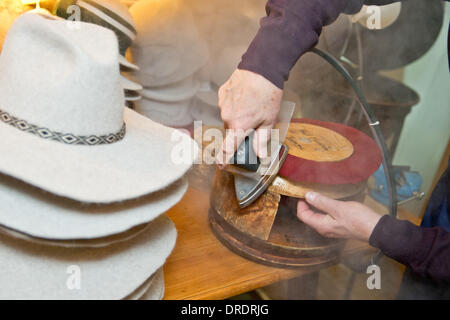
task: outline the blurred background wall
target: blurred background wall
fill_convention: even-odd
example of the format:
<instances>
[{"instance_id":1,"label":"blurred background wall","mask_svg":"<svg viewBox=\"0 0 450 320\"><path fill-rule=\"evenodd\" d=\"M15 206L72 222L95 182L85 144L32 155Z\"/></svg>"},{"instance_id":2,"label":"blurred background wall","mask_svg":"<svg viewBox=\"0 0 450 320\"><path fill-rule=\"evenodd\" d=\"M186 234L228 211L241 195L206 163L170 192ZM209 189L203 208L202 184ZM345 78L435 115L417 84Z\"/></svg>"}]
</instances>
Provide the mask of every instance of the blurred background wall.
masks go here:
<instances>
[{"instance_id":1,"label":"blurred background wall","mask_svg":"<svg viewBox=\"0 0 450 320\"><path fill-rule=\"evenodd\" d=\"M450 77L448 61L447 45L450 19L450 4L445 2L445 14L443 26L438 39L431 49L423 57L404 68L403 82L418 92L420 96L420 103L414 107L406 119L394 157L393 163L397 165L410 165L413 170L419 171L423 178L422 190L429 193L438 168L449 141L450 133ZM414 201L404 207L420 216L426 197L420 201Z\"/></svg>"}]
</instances>

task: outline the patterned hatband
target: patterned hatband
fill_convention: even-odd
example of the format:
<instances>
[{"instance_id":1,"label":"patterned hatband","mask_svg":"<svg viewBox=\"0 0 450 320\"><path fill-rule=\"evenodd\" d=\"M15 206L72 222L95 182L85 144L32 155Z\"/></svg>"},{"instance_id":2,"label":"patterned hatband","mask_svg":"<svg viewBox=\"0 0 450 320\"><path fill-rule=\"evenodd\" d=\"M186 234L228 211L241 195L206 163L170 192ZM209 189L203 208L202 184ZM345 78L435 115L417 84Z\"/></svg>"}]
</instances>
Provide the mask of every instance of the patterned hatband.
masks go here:
<instances>
[{"instance_id":1,"label":"patterned hatband","mask_svg":"<svg viewBox=\"0 0 450 320\"><path fill-rule=\"evenodd\" d=\"M10 115L6 112L0 110L0 121L1 121L24 132L30 133L44 139L51 140L71 145L84 145L91 146L115 143L123 139L126 133L126 125L125 122L119 132L106 135L97 136L93 135L89 136L79 136L72 134L55 132L48 129L31 124L24 120L22 120Z\"/></svg>"}]
</instances>

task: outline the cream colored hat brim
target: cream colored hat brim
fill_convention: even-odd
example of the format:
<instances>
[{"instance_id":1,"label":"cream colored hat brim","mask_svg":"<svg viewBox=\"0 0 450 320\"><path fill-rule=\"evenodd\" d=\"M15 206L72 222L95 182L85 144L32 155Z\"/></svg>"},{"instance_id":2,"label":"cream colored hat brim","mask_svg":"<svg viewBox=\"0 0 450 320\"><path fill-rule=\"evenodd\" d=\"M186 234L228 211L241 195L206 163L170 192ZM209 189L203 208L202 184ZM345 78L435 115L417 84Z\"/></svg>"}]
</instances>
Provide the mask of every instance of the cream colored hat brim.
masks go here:
<instances>
[{"instance_id":1,"label":"cream colored hat brim","mask_svg":"<svg viewBox=\"0 0 450 320\"><path fill-rule=\"evenodd\" d=\"M125 101L138 101L142 99L142 96L138 93L140 92L134 91L126 91L125 94Z\"/></svg>"},{"instance_id":2,"label":"cream colored hat brim","mask_svg":"<svg viewBox=\"0 0 450 320\"><path fill-rule=\"evenodd\" d=\"M140 286L133 292L122 300L137 300L141 298L150 288L152 285L154 277L155 279L156 274L159 270L149 278Z\"/></svg>"},{"instance_id":3,"label":"cream colored hat brim","mask_svg":"<svg viewBox=\"0 0 450 320\"><path fill-rule=\"evenodd\" d=\"M163 215L152 223L148 231L130 241L99 249L71 249L45 246L29 243L4 236L0 236L0 259L2 263L0 275L0 299L56 299L60 300L73 299L122 299L131 294L162 266L174 248L177 234L172 222ZM70 290L67 285L70 281L71 276L69 266L79 270L81 288Z\"/></svg>"},{"instance_id":4,"label":"cream colored hat brim","mask_svg":"<svg viewBox=\"0 0 450 320\"><path fill-rule=\"evenodd\" d=\"M121 80L122 86L124 90L139 91L140 91L143 89L142 85L136 82L131 80L125 76L123 75L121 75Z\"/></svg>"},{"instance_id":5,"label":"cream colored hat brim","mask_svg":"<svg viewBox=\"0 0 450 320\"><path fill-rule=\"evenodd\" d=\"M94 239L116 235L132 228L151 221L169 209L181 200L187 188L187 179L183 179L160 191L138 199L106 205L87 205L52 195L12 178L2 178L0 182L0 224L10 229L32 237L50 240L71 240Z\"/></svg>"},{"instance_id":6,"label":"cream colored hat brim","mask_svg":"<svg viewBox=\"0 0 450 320\"><path fill-rule=\"evenodd\" d=\"M119 56L119 62L120 66L124 67L125 70L123 71L138 71L140 70L139 66L136 65L132 63L124 57L120 55Z\"/></svg>"},{"instance_id":7,"label":"cream colored hat brim","mask_svg":"<svg viewBox=\"0 0 450 320\"><path fill-rule=\"evenodd\" d=\"M25 132L4 123L0 122L0 151L2 155L0 159L0 172L12 176L57 195L88 203L108 203L135 198L163 189L182 177L191 166L198 153L196 143L186 135L181 135L173 129L161 125L144 117L125 107L124 112L124 120L127 125L127 132L123 140L112 144L96 146L74 146L47 140ZM174 149L192 150L192 159L175 162L172 154Z\"/></svg>"},{"instance_id":8,"label":"cream colored hat brim","mask_svg":"<svg viewBox=\"0 0 450 320\"><path fill-rule=\"evenodd\" d=\"M23 233L7 228L3 226L0 226L0 234L4 234L14 238L19 239L38 244L53 246L63 247L68 248L99 248L104 247L121 242L127 241L137 236L146 230L149 224L144 224L133 228L128 231L123 232L115 235L99 238L94 239L72 240L52 240L40 238L32 237Z\"/></svg>"},{"instance_id":9,"label":"cream colored hat brim","mask_svg":"<svg viewBox=\"0 0 450 320\"><path fill-rule=\"evenodd\" d=\"M164 272L162 268L157 271L153 277L152 282L148 289L139 299L140 300L162 300L164 297L165 291L165 287Z\"/></svg>"},{"instance_id":10,"label":"cream colored hat brim","mask_svg":"<svg viewBox=\"0 0 450 320\"><path fill-rule=\"evenodd\" d=\"M164 273L163 268L160 268L148 279L137 289L130 295L123 300L159 300L163 299L165 286L164 283Z\"/></svg>"}]
</instances>

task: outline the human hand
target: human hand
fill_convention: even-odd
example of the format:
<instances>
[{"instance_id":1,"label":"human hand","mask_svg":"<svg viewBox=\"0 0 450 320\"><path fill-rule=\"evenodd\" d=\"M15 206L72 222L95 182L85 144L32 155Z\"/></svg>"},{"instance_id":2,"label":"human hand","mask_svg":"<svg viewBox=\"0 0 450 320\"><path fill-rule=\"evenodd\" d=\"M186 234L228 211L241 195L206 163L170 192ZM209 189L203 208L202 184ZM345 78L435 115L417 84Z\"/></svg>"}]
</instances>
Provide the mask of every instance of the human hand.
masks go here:
<instances>
[{"instance_id":1,"label":"human hand","mask_svg":"<svg viewBox=\"0 0 450 320\"><path fill-rule=\"evenodd\" d=\"M313 228L323 236L331 238L337 238L356 239L364 241L368 241L373 231L381 216L366 206L357 202L348 202L335 200L313 192L306 193L306 201L300 200L297 207L297 217L302 221ZM326 213L326 214L316 212L311 209L308 204Z\"/></svg>"},{"instance_id":2,"label":"human hand","mask_svg":"<svg viewBox=\"0 0 450 320\"><path fill-rule=\"evenodd\" d=\"M270 139L270 130L275 124L279 112L282 99L283 91L261 75L245 70L236 69L229 79L219 90L219 106L227 133L223 143L217 154L216 159L219 164L227 163L233 156L237 148L253 128L256 130L253 142L253 147L257 156L261 158L267 157L267 144Z\"/></svg>"}]
</instances>

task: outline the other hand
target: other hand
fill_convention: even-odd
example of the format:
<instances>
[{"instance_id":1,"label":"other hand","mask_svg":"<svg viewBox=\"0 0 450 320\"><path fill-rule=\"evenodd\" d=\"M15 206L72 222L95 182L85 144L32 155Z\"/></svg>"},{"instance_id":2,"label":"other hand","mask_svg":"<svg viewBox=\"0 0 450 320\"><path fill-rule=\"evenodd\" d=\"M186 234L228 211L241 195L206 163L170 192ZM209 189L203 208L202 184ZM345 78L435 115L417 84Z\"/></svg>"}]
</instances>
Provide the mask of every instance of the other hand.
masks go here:
<instances>
[{"instance_id":1,"label":"other hand","mask_svg":"<svg viewBox=\"0 0 450 320\"><path fill-rule=\"evenodd\" d=\"M313 228L323 236L331 238L337 238L356 239L364 241L368 241L373 231L381 216L368 207L358 202L348 202L335 200L313 192L306 193L306 201L300 200L297 207L297 216L302 221ZM310 205L326 213L326 214L316 212L308 206Z\"/></svg>"}]
</instances>

